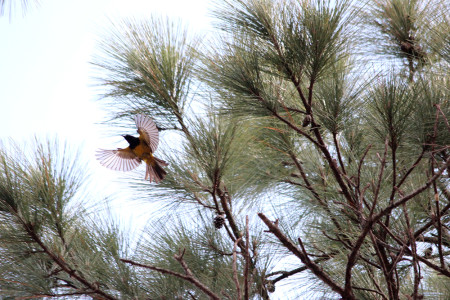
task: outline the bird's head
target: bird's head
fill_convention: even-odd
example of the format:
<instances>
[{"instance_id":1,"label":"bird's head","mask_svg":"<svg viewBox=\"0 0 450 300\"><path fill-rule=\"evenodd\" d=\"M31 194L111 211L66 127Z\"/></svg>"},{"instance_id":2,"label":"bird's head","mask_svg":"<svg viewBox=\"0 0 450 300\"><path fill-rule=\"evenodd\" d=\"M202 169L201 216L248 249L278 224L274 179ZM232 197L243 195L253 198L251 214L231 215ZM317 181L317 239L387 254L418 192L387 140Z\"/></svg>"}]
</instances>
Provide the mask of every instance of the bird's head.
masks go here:
<instances>
[{"instance_id":1,"label":"bird's head","mask_svg":"<svg viewBox=\"0 0 450 300\"><path fill-rule=\"evenodd\" d=\"M135 147L139 144L139 139L133 136L126 134L128 135L122 135L123 138L129 143L131 148L133 149Z\"/></svg>"},{"instance_id":2,"label":"bird's head","mask_svg":"<svg viewBox=\"0 0 450 300\"><path fill-rule=\"evenodd\" d=\"M124 135L122 135L123 138L129 142L131 139L132 141L133 136L132 136L128 134Z\"/></svg>"}]
</instances>

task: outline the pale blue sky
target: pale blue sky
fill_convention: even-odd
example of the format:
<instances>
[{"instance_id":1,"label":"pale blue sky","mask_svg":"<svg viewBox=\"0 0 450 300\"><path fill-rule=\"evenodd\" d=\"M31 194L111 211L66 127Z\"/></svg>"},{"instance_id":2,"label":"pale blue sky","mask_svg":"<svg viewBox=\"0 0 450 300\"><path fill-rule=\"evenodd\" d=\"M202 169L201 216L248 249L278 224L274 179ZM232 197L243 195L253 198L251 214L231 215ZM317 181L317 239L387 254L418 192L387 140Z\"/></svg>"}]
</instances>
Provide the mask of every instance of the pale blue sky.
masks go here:
<instances>
[{"instance_id":1,"label":"pale blue sky","mask_svg":"<svg viewBox=\"0 0 450 300\"><path fill-rule=\"evenodd\" d=\"M208 27L207 12L208 0L131 0L127 1L111 0L41 0L41 6L30 10L23 18L20 14L13 16L11 20L7 17L0 18L0 35L1 39L0 58L0 138L11 136L18 138L25 138L36 133L41 134L57 133L77 141L90 139L89 133L93 130L93 123L100 121L103 113L94 100L98 97L92 87L92 68L89 63L96 46L96 40L108 24L108 18L114 19L126 16L144 16L154 13L179 17L189 22L194 31Z\"/></svg>"}]
</instances>

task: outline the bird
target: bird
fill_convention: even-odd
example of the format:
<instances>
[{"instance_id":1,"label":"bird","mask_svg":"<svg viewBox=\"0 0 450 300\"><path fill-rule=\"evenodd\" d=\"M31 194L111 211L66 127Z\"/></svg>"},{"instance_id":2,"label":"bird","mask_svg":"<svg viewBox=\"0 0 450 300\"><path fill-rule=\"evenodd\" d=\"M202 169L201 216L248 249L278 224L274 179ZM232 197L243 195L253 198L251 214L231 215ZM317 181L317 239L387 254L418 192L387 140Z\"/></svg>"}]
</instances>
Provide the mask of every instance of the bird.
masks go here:
<instances>
[{"instance_id":1,"label":"bird","mask_svg":"<svg viewBox=\"0 0 450 300\"><path fill-rule=\"evenodd\" d=\"M159 141L159 134L157 126L151 118L141 114L137 114L134 119L139 137L131 136L133 135L121 135L130 145L126 148L119 148L116 150L112 150L98 149L96 155L101 165L113 170L122 171L130 171L136 168L143 162L146 164L146 171L145 180L149 179L150 183L153 181L157 183L161 182L167 174L163 167L168 166L167 162L156 157L153 154L157 149Z\"/></svg>"}]
</instances>

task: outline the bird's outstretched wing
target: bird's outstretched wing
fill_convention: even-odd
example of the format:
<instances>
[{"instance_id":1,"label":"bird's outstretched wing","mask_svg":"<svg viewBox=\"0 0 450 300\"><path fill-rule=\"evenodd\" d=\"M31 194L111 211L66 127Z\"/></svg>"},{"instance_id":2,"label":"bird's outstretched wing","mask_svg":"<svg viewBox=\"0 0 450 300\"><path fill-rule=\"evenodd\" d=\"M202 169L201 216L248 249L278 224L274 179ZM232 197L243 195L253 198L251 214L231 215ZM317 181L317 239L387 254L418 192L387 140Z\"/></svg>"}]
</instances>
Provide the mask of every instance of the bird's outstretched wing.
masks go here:
<instances>
[{"instance_id":1,"label":"bird's outstretched wing","mask_svg":"<svg viewBox=\"0 0 450 300\"><path fill-rule=\"evenodd\" d=\"M140 135L140 139L145 141L150 147L153 154L155 152L158 146L159 140L159 133L156 125L153 120L148 117L144 115L139 114L135 116L135 122L137 127L137 131Z\"/></svg>"},{"instance_id":2,"label":"bird's outstretched wing","mask_svg":"<svg viewBox=\"0 0 450 300\"><path fill-rule=\"evenodd\" d=\"M141 159L134 154L132 150L129 147L124 149L111 150L107 150L101 149L97 150L96 156L100 163L102 165L113 170L120 171L129 171L134 169L141 163Z\"/></svg>"}]
</instances>

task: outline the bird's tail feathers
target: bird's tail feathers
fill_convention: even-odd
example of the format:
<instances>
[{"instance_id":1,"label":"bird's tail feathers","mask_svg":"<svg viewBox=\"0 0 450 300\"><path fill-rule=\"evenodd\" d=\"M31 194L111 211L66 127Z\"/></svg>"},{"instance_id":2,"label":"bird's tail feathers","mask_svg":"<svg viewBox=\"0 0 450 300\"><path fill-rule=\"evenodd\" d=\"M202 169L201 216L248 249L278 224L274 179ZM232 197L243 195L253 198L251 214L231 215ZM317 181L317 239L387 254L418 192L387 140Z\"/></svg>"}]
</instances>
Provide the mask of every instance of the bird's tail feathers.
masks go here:
<instances>
[{"instance_id":1,"label":"bird's tail feathers","mask_svg":"<svg viewBox=\"0 0 450 300\"><path fill-rule=\"evenodd\" d=\"M146 166L146 173L145 180L149 179L150 182L155 181L153 182L158 183L163 180L167 173L162 167L163 166L168 166L168 164L164 161L155 157L155 161L154 165L147 163Z\"/></svg>"}]
</instances>

